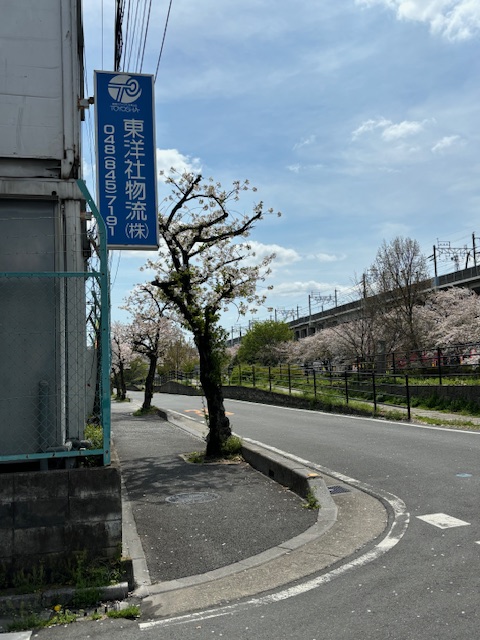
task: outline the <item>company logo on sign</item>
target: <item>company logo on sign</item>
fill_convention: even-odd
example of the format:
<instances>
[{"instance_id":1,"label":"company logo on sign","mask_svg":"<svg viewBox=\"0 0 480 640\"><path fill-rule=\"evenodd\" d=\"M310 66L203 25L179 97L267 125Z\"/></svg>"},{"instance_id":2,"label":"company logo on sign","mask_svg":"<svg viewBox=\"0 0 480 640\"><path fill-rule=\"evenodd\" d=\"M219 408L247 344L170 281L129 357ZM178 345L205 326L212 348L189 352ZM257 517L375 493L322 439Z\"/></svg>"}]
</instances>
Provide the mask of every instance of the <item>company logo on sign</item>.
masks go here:
<instances>
[{"instance_id":1,"label":"company logo on sign","mask_svg":"<svg viewBox=\"0 0 480 640\"><path fill-rule=\"evenodd\" d=\"M97 176L99 209L105 224L107 235L108 248L158 249L158 239L155 157L154 99L154 80L152 75L132 74L113 72L95 71L95 108L97 141Z\"/></svg>"},{"instance_id":2,"label":"company logo on sign","mask_svg":"<svg viewBox=\"0 0 480 640\"><path fill-rule=\"evenodd\" d=\"M128 104L134 102L141 96L142 90L137 80L127 75L117 75L111 79L108 85L108 91L111 97L116 101L124 104Z\"/></svg>"}]
</instances>

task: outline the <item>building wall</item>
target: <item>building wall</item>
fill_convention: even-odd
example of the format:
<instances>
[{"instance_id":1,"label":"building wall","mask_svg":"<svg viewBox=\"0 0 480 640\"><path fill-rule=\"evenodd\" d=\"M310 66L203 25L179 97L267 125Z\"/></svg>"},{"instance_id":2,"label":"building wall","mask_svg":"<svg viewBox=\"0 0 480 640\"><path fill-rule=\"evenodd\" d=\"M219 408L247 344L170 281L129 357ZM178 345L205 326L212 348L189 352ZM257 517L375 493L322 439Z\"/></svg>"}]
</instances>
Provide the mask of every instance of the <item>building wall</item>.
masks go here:
<instances>
[{"instance_id":1,"label":"building wall","mask_svg":"<svg viewBox=\"0 0 480 640\"><path fill-rule=\"evenodd\" d=\"M86 228L80 214L85 208L76 180L80 176L80 128L83 114L78 102L83 96L83 38L81 18L81 0L2 0L0 27L0 272L8 274L0 277L0 413L0 456L43 453L53 447L62 447L68 438L83 438L86 409L86 296L84 278L51 278L53 272L73 272L81 274L85 271L84 245Z\"/></svg>"},{"instance_id":2,"label":"building wall","mask_svg":"<svg viewBox=\"0 0 480 640\"><path fill-rule=\"evenodd\" d=\"M77 177L74 173L79 166L80 150L80 123L78 99L83 96L83 56L81 23L79 22L80 0L21 0L2 0L0 30L0 176L19 177L28 175L67 179Z\"/></svg>"},{"instance_id":3,"label":"building wall","mask_svg":"<svg viewBox=\"0 0 480 640\"><path fill-rule=\"evenodd\" d=\"M83 97L83 35L81 19L81 0L2 0L0 26L0 301L0 563L12 570L35 567L40 561L47 565L80 549L102 557L110 557L118 551L121 540L120 478L116 468L58 469L61 461L68 467L74 457L55 458L68 438L82 438L91 398L87 395L86 364L95 362L94 354L88 353L86 340L85 227L83 199L75 180L81 177L80 129L83 113L79 102ZM18 460L32 460L34 454L50 461L55 470L18 472L15 465Z\"/></svg>"}]
</instances>

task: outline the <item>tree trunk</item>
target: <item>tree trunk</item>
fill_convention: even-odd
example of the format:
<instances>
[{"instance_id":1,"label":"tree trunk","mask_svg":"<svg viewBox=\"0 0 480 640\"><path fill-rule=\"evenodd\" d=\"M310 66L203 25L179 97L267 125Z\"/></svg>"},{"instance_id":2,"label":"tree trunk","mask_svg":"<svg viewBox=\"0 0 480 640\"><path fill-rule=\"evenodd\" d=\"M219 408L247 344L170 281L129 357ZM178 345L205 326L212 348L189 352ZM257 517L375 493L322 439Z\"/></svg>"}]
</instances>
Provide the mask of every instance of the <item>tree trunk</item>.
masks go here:
<instances>
[{"instance_id":1,"label":"tree trunk","mask_svg":"<svg viewBox=\"0 0 480 640\"><path fill-rule=\"evenodd\" d=\"M113 382L113 386L116 390L116 399L119 400L120 398L121 391L120 390L120 383L119 376L118 372L114 369L112 369Z\"/></svg>"},{"instance_id":2,"label":"tree trunk","mask_svg":"<svg viewBox=\"0 0 480 640\"><path fill-rule=\"evenodd\" d=\"M222 454L222 445L231 434L230 422L225 412L222 384L221 366L216 349L210 346L211 339L207 336L197 341L197 346L200 358L200 379L207 404L209 432L207 438L206 457L220 457Z\"/></svg>"},{"instance_id":3,"label":"tree trunk","mask_svg":"<svg viewBox=\"0 0 480 640\"><path fill-rule=\"evenodd\" d=\"M120 387L118 388L117 389L117 396L120 400L125 401L126 397L126 387L123 362L120 362L119 369L119 383Z\"/></svg>"},{"instance_id":4,"label":"tree trunk","mask_svg":"<svg viewBox=\"0 0 480 640\"><path fill-rule=\"evenodd\" d=\"M148 411L151 407L154 390L154 379L156 371L157 361L157 357L149 356L149 368L145 384L145 390L144 401L142 407L142 411Z\"/></svg>"}]
</instances>

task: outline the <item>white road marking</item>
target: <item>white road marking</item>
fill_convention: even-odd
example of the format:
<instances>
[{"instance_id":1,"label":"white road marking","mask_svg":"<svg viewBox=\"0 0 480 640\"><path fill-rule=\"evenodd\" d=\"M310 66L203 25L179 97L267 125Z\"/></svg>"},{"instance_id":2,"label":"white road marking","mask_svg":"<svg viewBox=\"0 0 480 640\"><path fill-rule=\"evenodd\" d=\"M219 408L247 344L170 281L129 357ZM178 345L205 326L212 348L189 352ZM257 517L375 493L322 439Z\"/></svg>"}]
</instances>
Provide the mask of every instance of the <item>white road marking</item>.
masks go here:
<instances>
[{"instance_id":1,"label":"white road marking","mask_svg":"<svg viewBox=\"0 0 480 640\"><path fill-rule=\"evenodd\" d=\"M426 522L441 529L445 529L464 526L469 526L471 523L461 520L443 513L437 513L435 514L429 514L422 516L416 516L417 518Z\"/></svg>"},{"instance_id":2,"label":"white road marking","mask_svg":"<svg viewBox=\"0 0 480 640\"><path fill-rule=\"evenodd\" d=\"M366 491L375 497L388 503L393 512L392 523L385 537L373 548L359 557L315 578L294 586L263 597L255 597L243 602L180 616L152 621L139 624L139 629L144 630L159 626L163 627L180 624L184 624L234 614L253 606L257 607L285 600L310 591L330 582L337 577L357 568L361 567L377 559L396 545L406 532L409 522L409 514L403 501L395 495L382 491L375 491L357 480L335 472L272 447L261 444L266 448L279 453L288 458L299 461L318 471ZM245 438L247 441L255 443L255 441Z\"/></svg>"},{"instance_id":3,"label":"white road marking","mask_svg":"<svg viewBox=\"0 0 480 640\"><path fill-rule=\"evenodd\" d=\"M262 403L255 403L255 405L295 412L315 414L321 414L328 417L339 418L347 420L368 421L372 421L373 420L379 424L387 424L394 425L398 427L407 427L430 430L447 431L450 433L456 433L467 434L476 436L480 436L480 431L476 430L475 431L464 429L449 429L443 426L426 425L409 422L402 422L376 419L372 416L370 417L331 413L323 411L306 409L301 409L293 407L288 407L277 405L270 405ZM252 404L243 400L227 399L227 402Z\"/></svg>"},{"instance_id":4,"label":"white road marking","mask_svg":"<svg viewBox=\"0 0 480 640\"><path fill-rule=\"evenodd\" d=\"M2 633L2 640L30 640L32 632L33 631L24 631L22 632L6 633Z\"/></svg>"}]
</instances>

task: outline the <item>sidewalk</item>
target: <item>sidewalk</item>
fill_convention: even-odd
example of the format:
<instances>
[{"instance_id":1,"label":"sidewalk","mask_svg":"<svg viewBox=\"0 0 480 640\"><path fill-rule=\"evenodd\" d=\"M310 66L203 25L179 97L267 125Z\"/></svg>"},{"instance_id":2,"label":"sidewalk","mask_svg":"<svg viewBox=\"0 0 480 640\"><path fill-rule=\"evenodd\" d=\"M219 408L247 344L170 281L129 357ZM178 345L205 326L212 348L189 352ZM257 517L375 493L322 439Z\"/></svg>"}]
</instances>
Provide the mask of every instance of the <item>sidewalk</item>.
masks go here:
<instances>
[{"instance_id":1,"label":"sidewalk","mask_svg":"<svg viewBox=\"0 0 480 640\"><path fill-rule=\"evenodd\" d=\"M142 600L143 619L178 615L275 589L320 571L338 562L381 535L387 524L387 511L380 501L360 490L260 447L246 444L246 449L254 464L269 470L265 476L246 463L197 465L186 462L180 455L205 448L197 429L205 429L202 425L165 414L166 420L159 417L133 417L132 413L138 408L134 403L112 404L112 428L115 451L121 468L124 487L124 554L132 557L137 588L133 596ZM286 477L291 474L300 482L310 482L321 505L319 511L302 508L304 500L267 476Z\"/></svg>"}]
</instances>

